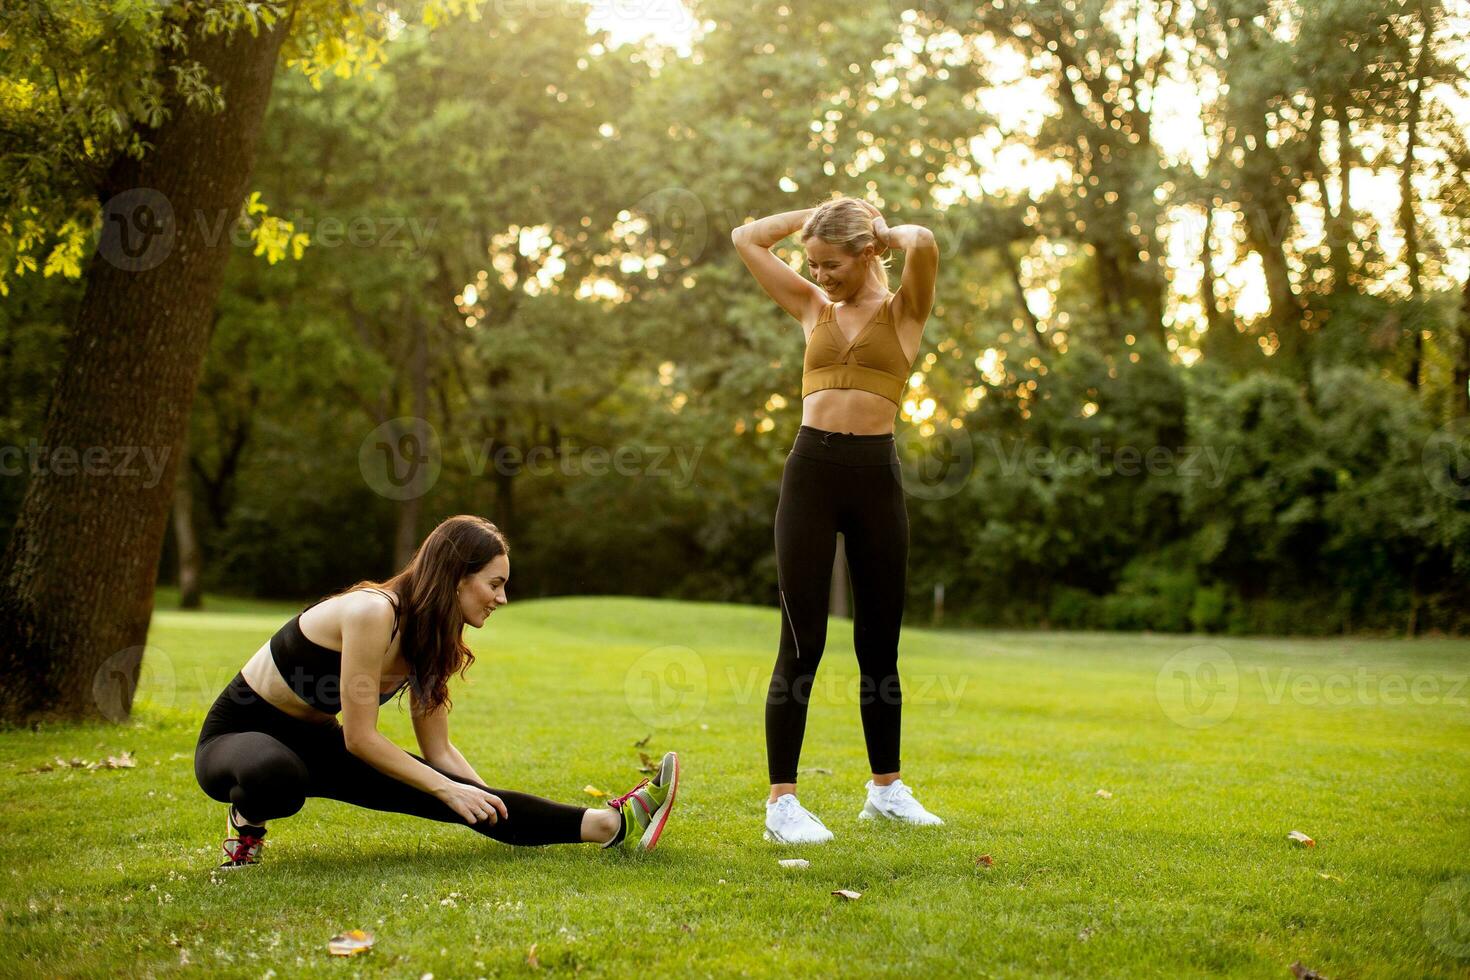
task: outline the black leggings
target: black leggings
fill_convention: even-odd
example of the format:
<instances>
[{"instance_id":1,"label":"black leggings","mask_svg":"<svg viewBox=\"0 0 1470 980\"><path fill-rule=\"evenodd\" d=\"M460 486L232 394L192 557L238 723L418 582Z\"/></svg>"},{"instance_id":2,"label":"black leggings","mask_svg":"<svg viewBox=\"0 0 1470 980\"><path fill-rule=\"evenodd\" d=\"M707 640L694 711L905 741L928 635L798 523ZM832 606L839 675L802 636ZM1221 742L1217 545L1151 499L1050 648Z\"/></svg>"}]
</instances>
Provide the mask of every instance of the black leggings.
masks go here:
<instances>
[{"instance_id":1,"label":"black leggings","mask_svg":"<svg viewBox=\"0 0 1470 980\"><path fill-rule=\"evenodd\" d=\"M802 425L785 464L775 522L775 538L782 618L779 652L767 694L765 720L770 782L794 784L814 677L824 649L837 533L842 532L853 595L854 642L860 673L859 703L870 767L876 774L900 770L901 691L897 667L897 649L904 604L908 545L908 521L893 435L856 435L828 432Z\"/></svg>"},{"instance_id":2,"label":"black leggings","mask_svg":"<svg viewBox=\"0 0 1470 980\"><path fill-rule=\"evenodd\" d=\"M293 718L262 699L238 673L216 700L205 718L196 749L195 770L200 787L215 801L234 804L238 815L253 820L272 820L299 812L308 797L329 798L376 810L414 815L444 822L464 824L493 839L516 846L580 842L584 807L566 805L523 793L494 789L433 767L458 782L479 786L501 798L509 816L471 824L438 798L382 772L347 751L339 723L317 723Z\"/></svg>"}]
</instances>

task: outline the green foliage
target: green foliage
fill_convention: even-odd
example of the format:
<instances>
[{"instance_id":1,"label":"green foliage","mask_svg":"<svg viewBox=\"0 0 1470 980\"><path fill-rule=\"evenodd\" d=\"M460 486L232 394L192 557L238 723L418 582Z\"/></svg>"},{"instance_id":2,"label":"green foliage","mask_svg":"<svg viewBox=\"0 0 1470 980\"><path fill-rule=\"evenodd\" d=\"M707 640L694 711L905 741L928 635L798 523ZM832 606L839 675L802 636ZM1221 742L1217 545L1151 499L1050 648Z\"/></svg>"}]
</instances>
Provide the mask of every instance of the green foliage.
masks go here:
<instances>
[{"instance_id":1,"label":"green foliage","mask_svg":"<svg viewBox=\"0 0 1470 980\"><path fill-rule=\"evenodd\" d=\"M284 25L289 32L281 50L282 61L319 89L325 74L340 78L368 75L383 64L387 37L404 28L404 12L433 27L461 18L477 21L481 4L473 0L427 0L394 12L363 0L221 0L156 3L133 0L50 0L8 6L0 18L0 229L0 297L9 293L12 278L32 272L78 278L100 223L99 196L108 167L121 155L141 160L152 148L149 136L174 112L218 112L224 103L220 89L188 51L194 39L245 31L253 35ZM241 220L257 219L250 235L272 265L289 252L296 259L306 242L279 219L261 215L252 199L251 209L242 208Z\"/></svg>"},{"instance_id":2,"label":"green foliage","mask_svg":"<svg viewBox=\"0 0 1470 980\"><path fill-rule=\"evenodd\" d=\"M1431 99L1422 114L1415 184L1424 263L1413 289L1376 239L1394 230L1330 204L1331 235L1313 244L1297 224L1338 189L1339 120L1362 168L1398 166L1410 90L1453 79L1455 28L1437 2L1411 11L1354 0L1244 11L1208 4L1190 21L1106 1L859 8L830 2L702 0L693 13L710 28L687 58L589 33L577 5L426 3L400 8L311 0L296 5L270 110L191 425L189 477L211 585L248 594L319 592L392 568L392 537L460 511L485 512L512 533L520 593L623 592L768 603L774 593L771 526L783 458L800 420L801 331L752 282L729 246L729 230L748 219L851 193L883 206L891 221L930 226L942 247L940 283L898 433L914 444L967 443L974 466L947 496L911 495L910 616L922 621L943 584L948 621L1204 632L1464 629L1470 513L1449 486L1460 463L1454 441L1432 437L1462 412L1461 352L1469 332L1446 260L1470 209L1459 174L1470 161L1452 114ZM0 315L0 421L8 444L39 433L74 276L85 271L99 172L120 153L141 151L171 92L205 111L212 89L177 52L188 6L117 3L32 5L10 17L0 116L7 151L0 166L0 288L15 287ZM357 452L375 426L402 415L425 417L439 436L441 474L416 510L369 491ZM1192 319L1205 287L1180 280L1164 225L1209 213L1212 236L1189 245L1205 261L1236 259L1213 284L1213 315ZM1206 93L1199 124L1208 160L1179 157L1173 117L1156 113L1167 79ZM1014 127L991 90L1013 70L1056 108ZM1058 171L1054 188L991 184L999 153ZM284 6L228 3L207 13L210 28L260 30ZM1238 318L1248 268L1266 280L1270 312ZM498 452L551 454L549 471L496 467ZM633 473L586 465L621 449L638 453ZM24 485L7 477L0 503L4 527ZM789 239L775 253L795 264L801 249Z\"/></svg>"}]
</instances>

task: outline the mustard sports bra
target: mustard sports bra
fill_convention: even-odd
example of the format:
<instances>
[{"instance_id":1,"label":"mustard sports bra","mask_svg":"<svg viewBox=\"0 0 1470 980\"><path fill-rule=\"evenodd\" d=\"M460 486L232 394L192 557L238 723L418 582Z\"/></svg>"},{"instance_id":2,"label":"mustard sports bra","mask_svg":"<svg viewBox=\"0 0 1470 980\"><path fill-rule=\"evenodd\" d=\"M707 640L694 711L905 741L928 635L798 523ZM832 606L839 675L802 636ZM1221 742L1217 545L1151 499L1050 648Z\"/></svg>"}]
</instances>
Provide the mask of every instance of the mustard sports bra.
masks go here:
<instances>
[{"instance_id":1,"label":"mustard sports bra","mask_svg":"<svg viewBox=\"0 0 1470 980\"><path fill-rule=\"evenodd\" d=\"M835 304L826 304L806 346L802 387L803 398L816 391L827 389L859 389L880 395L898 405L907 384L912 361L904 355L889 311L892 301L897 295L897 291L883 303L851 342L844 341L835 318Z\"/></svg>"}]
</instances>

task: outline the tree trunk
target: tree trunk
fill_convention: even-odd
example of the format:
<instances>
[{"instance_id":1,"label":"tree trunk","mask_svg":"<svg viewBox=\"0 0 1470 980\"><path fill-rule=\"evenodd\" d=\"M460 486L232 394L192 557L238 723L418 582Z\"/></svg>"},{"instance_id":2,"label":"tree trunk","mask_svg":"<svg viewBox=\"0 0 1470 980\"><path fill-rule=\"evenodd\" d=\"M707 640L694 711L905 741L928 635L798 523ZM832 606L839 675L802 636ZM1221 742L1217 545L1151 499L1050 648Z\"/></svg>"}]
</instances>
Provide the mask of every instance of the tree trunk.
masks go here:
<instances>
[{"instance_id":1,"label":"tree trunk","mask_svg":"<svg viewBox=\"0 0 1470 980\"><path fill-rule=\"evenodd\" d=\"M1418 637L1420 633L1421 597L1419 583L1419 565L1416 560L1411 571L1410 584L1410 605L1406 630L1406 635L1410 638Z\"/></svg>"},{"instance_id":2,"label":"tree trunk","mask_svg":"<svg viewBox=\"0 0 1470 980\"><path fill-rule=\"evenodd\" d=\"M497 417L493 433L490 462L495 474L495 510L488 518L509 535L514 536L517 532L515 513L514 481L516 474L516 470L507 459L504 465L497 463L496 453L505 445L506 421L504 417Z\"/></svg>"},{"instance_id":3,"label":"tree trunk","mask_svg":"<svg viewBox=\"0 0 1470 980\"><path fill-rule=\"evenodd\" d=\"M1430 26L1426 18L1423 38L1416 59L1414 76L1411 80L1406 123L1406 149L1400 177L1400 219L1404 240L1404 252L1411 294L1417 301L1422 291L1418 228L1412 181L1421 107L1421 95L1424 84L1423 69L1431 35ZM1417 391L1421 381L1423 353L1423 330L1416 316L1411 319L1412 329L1410 361L1405 376L1407 383Z\"/></svg>"},{"instance_id":4,"label":"tree trunk","mask_svg":"<svg viewBox=\"0 0 1470 980\"><path fill-rule=\"evenodd\" d=\"M1470 417L1470 275L1468 275L1462 291L1462 301L1459 313L1458 332L1458 347L1453 369L1453 382L1452 399L1453 413L1456 418Z\"/></svg>"},{"instance_id":5,"label":"tree trunk","mask_svg":"<svg viewBox=\"0 0 1470 980\"><path fill-rule=\"evenodd\" d=\"M231 249L229 232L244 199L281 42L290 30L290 16L268 29L202 36L197 22L186 24L190 59L199 61L226 101L218 114L187 106L171 95L169 119L144 135L153 146L142 161L124 157L112 163L101 189L107 233L88 271L86 287L51 400L43 440L52 455L28 484L0 570L0 721L17 722L40 716L125 718L130 711L151 616L159 555L174 495L176 462L206 350L208 325Z\"/></svg>"},{"instance_id":6,"label":"tree trunk","mask_svg":"<svg viewBox=\"0 0 1470 980\"><path fill-rule=\"evenodd\" d=\"M179 607L183 609L198 609L202 607L201 581L201 555L193 518L193 499L186 437L181 445L174 499L173 520L178 556L178 574L180 593Z\"/></svg>"},{"instance_id":7,"label":"tree trunk","mask_svg":"<svg viewBox=\"0 0 1470 980\"><path fill-rule=\"evenodd\" d=\"M394 563L395 571L406 566L413 556L418 546L419 519L422 509L423 496L429 490L428 481L431 467L416 465L412 467L412 484L409 492L398 508ZM428 414L429 395L428 386L428 339L426 326L417 322L413 328L414 332L409 367L415 445L427 451L430 444Z\"/></svg>"},{"instance_id":8,"label":"tree trunk","mask_svg":"<svg viewBox=\"0 0 1470 980\"><path fill-rule=\"evenodd\" d=\"M1029 305L1021 278L1019 262L1011 250L1011 243L1005 242L998 245L997 249L1015 293L1018 306L1021 311L1029 333L1037 347L1039 354L1045 355L1050 349L1040 328L1038 318Z\"/></svg>"},{"instance_id":9,"label":"tree trunk","mask_svg":"<svg viewBox=\"0 0 1470 980\"><path fill-rule=\"evenodd\" d=\"M1326 142L1322 136L1322 115L1326 112L1324 100L1314 113L1311 132L1310 164L1321 202L1325 239L1329 254L1328 263L1334 274L1334 287L1343 285L1345 261L1342 254L1346 247L1346 237L1340 223L1341 207L1334 208L1329 193L1329 168L1322 155Z\"/></svg>"},{"instance_id":10,"label":"tree trunk","mask_svg":"<svg viewBox=\"0 0 1470 980\"><path fill-rule=\"evenodd\" d=\"M1216 279L1213 270L1213 206L1207 201L1204 209L1206 216L1202 239L1201 261L1202 265L1201 290L1201 300L1204 310L1209 331L1217 333L1233 328L1233 324L1220 309L1215 283Z\"/></svg>"},{"instance_id":11,"label":"tree trunk","mask_svg":"<svg viewBox=\"0 0 1470 980\"><path fill-rule=\"evenodd\" d=\"M1303 308L1290 280L1288 263L1284 247L1293 223L1289 205L1274 187L1262 183L1256 185L1256 191L1247 190L1241 197L1245 212L1245 228L1250 246L1261 257L1271 306L1271 319L1280 344L1280 356L1293 363L1300 353Z\"/></svg>"},{"instance_id":12,"label":"tree trunk","mask_svg":"<svg viewBox=\"0 0 1470 980\"><path fill-rule=\"evenodd\" d=\"M1352 263L1350 245L1355 239L1355 219L1350 197L1353 154L1350 124L1346 109L1347 99L1345 95L1336 105L1335 112L1337 123L1339 183L1339 208L1334 223L1332 246L1330 250L1334 271L1334 287L1336 291L1345 292L1351 288Z\"/></svg>"}]
</instances>

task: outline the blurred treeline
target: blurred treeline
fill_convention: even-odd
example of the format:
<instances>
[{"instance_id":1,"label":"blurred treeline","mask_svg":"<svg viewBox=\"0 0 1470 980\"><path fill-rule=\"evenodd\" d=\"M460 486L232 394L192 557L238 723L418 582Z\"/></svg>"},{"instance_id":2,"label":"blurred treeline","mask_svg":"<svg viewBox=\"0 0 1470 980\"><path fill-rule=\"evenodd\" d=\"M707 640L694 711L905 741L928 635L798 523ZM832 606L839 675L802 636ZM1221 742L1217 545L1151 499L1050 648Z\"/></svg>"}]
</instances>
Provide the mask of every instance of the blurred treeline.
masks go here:
<instances>
[{"instance_id":1,"label":"blurred treeline","mask_svg":"<svg viewBox=\"0 0 1470 980\"><path fill-rule=\"evenodd\" d=\"M299 258L269 263L242 246L231 262L193 412L187 468L160 577L178 581L180 542L207 590L305 598L390 572L439 518L471 510L496 520L513 540L512 596L611 592L774 603L772 523L782 462L800 419L801 333L745 273L728 240L740 221L849 193L885 207L889 222L930 226L942 247L940 289L898 431L905 450L930 458L913 472L909 623L929 622L936 584L945 587L945 622L1227 632L1464 631L1470 624L1470 491L1464 459L1470 355L1466 220L1463 12L1441 2L1131 3L850 4L817 0L707 0L690 8L707 29L688 52L598 42L575 4L487 4L479 21L400 33L378 73L320 82L280 72L251 187L311 242ZM31 275L14 280L0 316L0 444L36 438L79 282ZM426 418L437 437L437 478L422 496L396 501L372 475L378 426L400 417ZM24 479L0 480L0 528L10 527Z\"/></svg>"}]
</instances>

